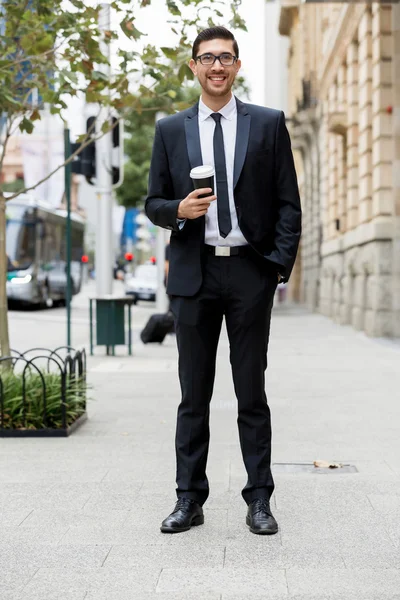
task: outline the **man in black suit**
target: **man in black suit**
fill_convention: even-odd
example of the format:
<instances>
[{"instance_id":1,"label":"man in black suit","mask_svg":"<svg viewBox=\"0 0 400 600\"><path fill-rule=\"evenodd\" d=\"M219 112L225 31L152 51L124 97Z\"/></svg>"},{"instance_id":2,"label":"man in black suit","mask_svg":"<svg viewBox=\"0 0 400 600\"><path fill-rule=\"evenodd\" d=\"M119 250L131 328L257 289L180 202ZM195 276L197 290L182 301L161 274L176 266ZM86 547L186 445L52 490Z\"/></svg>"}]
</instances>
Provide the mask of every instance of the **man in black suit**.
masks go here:
<instances>
[{"instance_id":1,"label":"man in black suit","mask_svg":"<svg viewBox=\"0 0 400 600\"><path fill-rule=\"evenodd\" d=\"M175 320L179 357L179 373L182 395L177 418L176 443L178 500L174 510L162 523L161 531L170 533L186 531L192 526L204 523L203 505L209 494L206 466L209 443L209 406L213 389L217 347L224 315L230 344L230 359L236 396L238 400L238 424L241 449L248 476L242 495L248 506L246 522L254 534L275 534L279 529L271 511L269 501L274 489L271 467L271 430L270 413L264 388L271 310L278 281L288 281L296 257L301 229L301 208L291 146L283 112L241 102L232 95L231 89L241 65L237 43L231 32L220 26L201 31L195 41L190 66L202 86L202 96L195 106L157 122L149 179L146 213L154 224L171 230L168 288ZM215 166L216 196L209 187L193 191L189 170L200 165Z\"/></svg>"}]
</instances>

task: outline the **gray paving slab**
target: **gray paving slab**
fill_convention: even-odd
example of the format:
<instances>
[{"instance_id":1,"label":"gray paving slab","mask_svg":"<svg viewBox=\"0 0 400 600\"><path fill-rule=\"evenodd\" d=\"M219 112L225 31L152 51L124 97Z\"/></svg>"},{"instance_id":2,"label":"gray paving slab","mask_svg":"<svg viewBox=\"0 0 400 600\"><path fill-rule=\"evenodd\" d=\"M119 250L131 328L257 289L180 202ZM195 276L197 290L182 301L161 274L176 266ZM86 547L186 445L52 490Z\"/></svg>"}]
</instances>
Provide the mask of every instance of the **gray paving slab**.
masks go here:
<instances>
[{"instance_id":1,"label":"gray paving slab","mask_svg":"<svg viewBox=\"0 0 400 600\"><path fill-rule=\"evenodd\" d=\"M400 479L396 481L378 481L374 487L374 489L369 491L370 493L383 494L387 494L396 496L400 496Z\"/></svg>"},{"instance_id":2,"label":"gray paving slab","mask_svg":"<svg viewBox=\"0 0 400 600\"><path fill-rule=\"evenodd\" d=\"M7 569L2 568L0 580L0 598L10 598L14 595L21 593L25 586L33 577L37 570L35 567L29 566L26 568L13 568L11 567Z\"/></svg>"},{"instance_id":3,"label":"gray paving slab","mask_svg":"<svg viewBox=\"0 0 400 600\"><path fill-rule=\"evenodd\" d=\"M109 482L103 480L103 481L96 483L55 484L53 488L50 490L50 494L56 497L57 493L60 500L67 494L73 494L77 496L84 495L87 497L84 506L86 506L90 501L95 501L97 496L103 494L107 495L110 494L125 495L130 496L134 499L140 491L143 485L143 481L133 481L125 479L125 481Z\"/></svg>"},{"instance_id":4,"label":"gray paving slab","mask_svg":"<svg viewBox=\"0 0 400 600\"><path fill-rule=\"evenodd\" d=\"M173 591L190 592L200 589L205 593L216 591L222 593L230 592L251 594L263 591L266 597L276 599L287 598L287 587L284 570L246 569L237 566L236 568L213 569L199 568L188 570L185 574L185 578L182 577L182 571L178 569L163 569L157 585L157 592Z\"/></svg>"},{"instance_id":5,"label":"gray paving slab","mask_svg":"<svg viewBox=\"0 0 400 600\"><path fill-rule=\"evenodd\" d=\"M39 569L24 588L27 599L31 595L43 593L49 594L53 592L59 595L65 591L70 592L75 591L80 593L84 591L103 589L105 591L111 591L123 593L137 593L143 591L154 592L160 575L161 569L152 567L151 569L140 568L128 570L105 568L82 569L44 568Z\"/></svg>"},{"instance_id":6,"label":"gray paving slab","mask_svg":"<svg viewBox=\"0 0 400 600\"><path fill-rule=\"evenodd\" d=\"M400 347L382 345L346 327L342 328L324 318L292 307L273 315L266 389L273 417L273 462L311 462L319 458L355 464L358 474L284 474L273 468L276 486L271 505L280 525L279 535L268 537L251 535L245 523L246 506L240 493L247 480L239 444L235 399L228 356L229 346L224 330L221 338L214 395L211 405L211 438L208 466L210 496L204 507L205 525L175 537L159 533L160 521L171 512L176 501L174 440L176 412L180 397L178 381L173 367L176 363L175 339L156 347L142 345L135 333L134 356L106 357L100 353L89 360L89 379L94 387L95 400L89 403L89 421L68 439L0 440L0 563L4 572L15 573L1 589L0 600L204 600L259 600L285 598L292 600L399 600L400 523L400 444L398 434L400 407L398 402ZM152 309L135 307L143 323ZM22 567L23 594L14 586Z\"/></svg>"},{"instance_id":7,"label":"gray paving slab","mask_svg":"<svg viewBox=\"0 0 400 600\"><path fill-rule=\"evenodd\" d=\"M106 483L126 481L135 482L139 482L150 478L159 483L164 479L164 484L169 481L174 477L175 466L167 464L163 467L162 465L158 464L151 460L147 461L149 462L141 461L134 467L125 467L121 464L109 469L103 480ZM148 486L147 481L144 485Z\"/></svg>"},{"instance_id":8,"label":"gray paving slab","mask_svg":"<svg viewBox=\"0 0 400 600\"><path fill-rule=\"evenodd\" d=\"M308 600L312 598L320 600L360 600L359 592L354 593L350 591L347 592L320 594L314 597L309 595L297 595L288 597L288 600ZM265 595L229 594L222 594L221 600L266 600ZM362 600L400 600L400 595L387 594L383 593L384 594L372 595L362 595Z\"/></svg>"},{"instance_id":9,"label":"gray paving slab","mask_svg":"<svg viewBox=\"0 0 400 600\"><path fill-rule=\"evenodd\" d=\"M368 499L375 510L382 514L394 514L395 517L400 517L400 495L392 494L368 494Z\"/></svg>"},{"instance_id":10,"label":"gray paving slab","mask_svg":"<svg viewBox=\"0 0 400 600\"><path fill-rule=\"evenodd\" d=\"M205 600L204 594L191 592L189 594L185 593L154 593L140 592L140 594L135 595L130 592L125 593L120 591L108 590L101 590L89 591L85 597L85 600ZM221 593L207 592L207 600L221 600Z\"/></svg>"},{"instance_id":11,"label":"gray paving slab","mask_svg":"<svg viewBox=\"0 0 400 600\"><path fill-rule=\"evenodd\" d=\"M206 550L203 546L193 545L189 553L187 547L176 544L165 546L158 546L154 545L142 546L117 545L113 546L104 563L104 568L114 568L129 569L145 567L150 568L156 564L161 568L174 568L189 569L195 567L222 568L224 564L225 554L225 542L221 540L221 545L209 545Z\"/></svg>"},{"instance_id":12,"label":"gray paving slab","mask_svg":"<svg viewBox=\"0 0 400 600\"><path fill-rule=\"evenodd\" d=\"M367 496L378 515L378 519L382 522L385 529L397 550L396 556L398 565L400 561L400 495L392 494L386 494L376 495L372 494Z\"/></svg>"},{"instance_id":13,"label":"gray paving slab","mask_svg":"<svg viewBox=\"0 0 400 600\"><path fill-rule=\"evenodd\" d=\"M94 481L101 481L107 473L107 470L103 468L91 469L89 463L86 469L75 468L78 466L75 462L75 467L69 471L55 471L39 468L31 469L33 468L17 469L10 467L0 469L0 480L6 482L26 482L41 481L45 484L56 481L63 482L80 482L84 483Z\"/></svg>"},{"instance_id":14,"label":"gray paving slab","mask_svg":"<svg viewBox=\"0 0 400 600\"><path fill-rule=\"evenodd\" d=\"M100 522L104 524L108 524L117 526L123 524L127 519L129 514L129 510L117 510L117 509L105 511L92 508L92 511L79 511L75 510L71 511L52 509L36 509L31 512L21 525L20 529L34 527L58 526L66 528Z\"/></svg>"},{"instance_id":15,"label":"gray paving slab","mask_svg":"<svg viewBox=\"0 0 400 600\"><path fill-rule=\"evenodd\" d=\"M101 544L112 545L118 544L122 545L126 544L131 545L143 545L166 544L171 543L170 536L161 535L159 528L160 523L149 530L148 528L139 528L134 526L120 525L120 526L103 524L99 521L90 525L80 525L69 528L59 542L60 544L89 545Z\"/></svg>"},{"instance_id":16,"label":"gray paving slab","mask_svg":"<svg viewBox=\"0 0 400 600\"><path fill-rule=\"evenodd\" d=\"M290 596L307 595L311 598L318 598L322 595L333 594L341 595L345 598L384 597L390 598L399 594L400 586L400 571L396 569L342 569L338 570L332 569L290 569L286 571L287 582Z\"/></svg>"},{"instance_id":17,"label":"gray paving slab","mask_svg":"<svg viewBox=\"0 0 400 600\"><path fill-rule=\"evenodd\" d=\"M134 505L134 499L137 492L125 493L105 492L93 493L83 507L83 512L86 513L96 515L108 511L130 511ZM136 490L140 489L140 484L134 487Z\"/></svg>"},{"instance_id":18,"label":"gray paving slab","mask_svg":"<svg viewBox=\"0 0 400 600\"><path fill-rule=\"evenodd\" d=\"M23 523L21 526L7 527L3 527L1 530L1 544L13 544L17 543L23 545L27 543L34 542L38 544L52 544L59 543L68 530L68 527L57 525L51 525L40 527L23 527Z\"/></svg>"},{"instance_id":19,"label":"gray paving slab","mask_svg":"<svg viewBox=\"0 0 400 600\"><path fill-rule=\"evenodd\" d=\"M0 527L7 526L17 526L23 522L29 515L32 511L29 509L19 510L15 510L11 509L5 510L0 510Z\"/></svg>"},{"instance_id":20,"label":"gray paving slab","mask_svg":"<svg viewBox=\"0 0 400 600\"><path fill-rule=\"evenodd\" d=\"M6 596L3 600L29 600L52 600L86 600L87 596L87 592L76 590L72 591L66 590L59 590L55 589L47 590L42 590L35 591L31 586L28 591L23 590L21 594L16 594L18 595L8 597ZM25 595L29 592L29 596Z\"/></svg>"},{"instance_id":21,"label":"gray paving slab","mask_svg":"<svg viewBox=\"0 0 400 600\"><path fill-rule=\"evenodd\" d=\"M292 545L286 544L277 535L275 540L261 538L258 542L249 537L242 536L238 539L226 542L225 566L233 567L238 564L244 567L259 569L275 569L304 568L341 568L345 567L339 548L330 547L325 553L321 542L317 544Z\"/></svg>"},{"instance_id":22,"label":"gray paving slab","mask_svg":"<svg viewBox=\"0 0 400 600\"><path fill-rule=\"evenodd\" d=\"M56 489L49 490L45 485L42 491L37 491L34 493L29 493L29 489L25 492L22 491L17 493L12 492L0 494L0 502L4 508L13 508L16 510L32 510L36 508L51 508L56 507L60 508L80 510L90 498L90 492L86 491L83 484L81 493L74 493L71 489L61 493Z\"/></svg>"},{"instance_id":23,"label":"gray paving slab","mask_svg":"<svg viewBox=\"0 0 400 600\"><path fill-rule=\"evenodd\" d=\"M40 544L32 542L23 544L14 543L4 544L0 542L0 563L2 570L8 572L13 570L39 568L43 567L50 568L61 568L70 569L86 567L89 568L102 567L111 549L111 546L94 545L90 546L81 546L73 544L67 545L45 544Z\"/></svg>"}]
</instances>

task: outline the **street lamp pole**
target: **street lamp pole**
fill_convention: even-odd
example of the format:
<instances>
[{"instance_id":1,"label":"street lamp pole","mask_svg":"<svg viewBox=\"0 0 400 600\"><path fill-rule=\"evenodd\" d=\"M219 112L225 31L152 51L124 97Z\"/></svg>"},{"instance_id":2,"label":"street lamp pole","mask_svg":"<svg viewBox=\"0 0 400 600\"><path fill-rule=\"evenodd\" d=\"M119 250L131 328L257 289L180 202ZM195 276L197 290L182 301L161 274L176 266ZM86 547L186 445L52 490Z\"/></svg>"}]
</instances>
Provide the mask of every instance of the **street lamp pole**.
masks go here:
<instances>
[{"instance_id":1,"label":"street lamp pole","mask_svg":"<svg viewBox=\"0 0 400 600\"><path fill-rule=\"evenodd\" d=\"M66 228L66 299L67 321L67 346L71 347L71 299L72 295L71 282L71 163L67 163L64 168L65 178L65 196L67 213ZM64 156L66 161L71 156L70 131L65 123L64 132Z\"/></svg>"},{"instance_id":2,"label":"street lamp pole","mask_svg":"<svg viewBox=\"0 0 400 600\"><path fill-rule=\"evenodd\" d=\"M95 252L96 292L98 298L112 293L113 242L112 227L112 211L113 207L112 192L112 132L101 135L104 123L111 123L109 107L101 106L98 118L96 120L96 134L101 136L96 142L96 176L97 198L98 203L97 210L98 219ZM110 30L110 4L102 4L99 16L99 28L102 33ZM103 37L101 44L101 51L107 58L108 63L97 66L106 76L109 82L111 77L110 60L110 46Z\"/></svg>"}]
</instances>

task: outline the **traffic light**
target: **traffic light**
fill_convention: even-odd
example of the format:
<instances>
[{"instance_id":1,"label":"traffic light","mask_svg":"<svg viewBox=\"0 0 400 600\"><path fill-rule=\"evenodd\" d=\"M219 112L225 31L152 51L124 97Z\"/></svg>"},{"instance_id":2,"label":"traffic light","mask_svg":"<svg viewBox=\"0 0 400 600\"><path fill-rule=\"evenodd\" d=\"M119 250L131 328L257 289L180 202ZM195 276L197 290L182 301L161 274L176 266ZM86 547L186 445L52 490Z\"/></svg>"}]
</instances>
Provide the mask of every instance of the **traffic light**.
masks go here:
<instances>
[{"instance_id":1,"label":"traffic light","mask_svg":"<svg viewBox=\"0 0 400 600\"><path fill-rule=\"evenodd\" d=\"M124 159L123 136L124 133L123 120L112 116L112 153L111 157L112 175L112 183L114 189L123 184L124 170ZM71 169L72 173L81 174L85 176L87 182L92 185L95 185L96 171L96 144L94 140L84 148L74 159L71 165ZM86 126L86 130L90 137L94 137L95 133L95 117L92 116L87 119ZM71 153L73 154L82 145L79 143L71 143Z\"/></svg>"},{"instance_id":2,"label":"traffic light","mask_svg":"<svg viewBox=\"0 0 400 600\"><path fill-rule=\"evenodd\" d=\"M93 141L84 148L74 159L71 166L72 173L76 173L84 175L88 184L95 185L93 179L96 175L96 153L95 142ZM94 136L95 130L95 117L92 116L87 119L86 126L86 130L90 138ZM71 153L73 154L81 145L81 143L71 143Z\"/></svg>"},{"instance_id":3,"label":"traffic light","mask_svg":"<svg viewBox=\"0 0 400 600\"><path fill-rule=\"evenodd\" d=\"M126 252L124 257L127 262L132 262L134 258L134 257L133 253L129 252Z\"/></svg>"},{"instance_id":4,"label":"traffic light","mask_svg":"<svg viewBox=\"0 0 400 600\"><path fill-rule=\"evenodd\" d=\"M122 185L124 177L124 147L123 143L124 135L124 123L122 119L118 120L116 117L112 117L112 127L113 125L112 134L112 176L114 189Z\"/></svg>"}]
</instances>

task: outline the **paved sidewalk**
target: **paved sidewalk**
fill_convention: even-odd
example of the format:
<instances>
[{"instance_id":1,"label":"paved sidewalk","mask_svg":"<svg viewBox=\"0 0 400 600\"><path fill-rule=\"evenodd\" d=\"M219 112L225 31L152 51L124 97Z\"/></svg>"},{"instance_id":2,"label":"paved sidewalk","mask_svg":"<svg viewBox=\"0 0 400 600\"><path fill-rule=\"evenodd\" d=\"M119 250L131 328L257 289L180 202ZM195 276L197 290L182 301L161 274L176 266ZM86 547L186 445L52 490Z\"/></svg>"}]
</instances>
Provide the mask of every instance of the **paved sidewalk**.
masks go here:
<instances>
[{"instance_id":1,"label":"paved sidewalk","mask_svg":"<svg viewBox=\"0 0 400 600\"><path fill-rule=\"evenodd\" d=\"M89 404L90 420L69 439L0 439L0 600L272 600L289 598L299 600L400 600L400 345L388 341L372 339L297 308L276 308L273 316L267 387L273 422L273 456L276 487L272 505L281 529L274 537L253 536L245 526L245 505L239 494L246 480L240 452L236 422L236 406L230 374L226 334L221 339L211 418L211 444L209 460L210 497L205 506L205 525L180 535L161 535L159 524L172 508L175 500L174 432L179 393L176 371L175 337L169 336L163 345L142 346L137 334L143 322L136 322L134 356L104 357L101 348L89 362L94 401ZM311 463L318 458L354 465L359 472L350 474L330 470L329 474L285 473L279 463Z\"/></svg>"}]
</instances>

